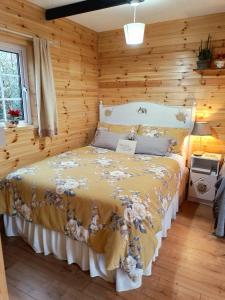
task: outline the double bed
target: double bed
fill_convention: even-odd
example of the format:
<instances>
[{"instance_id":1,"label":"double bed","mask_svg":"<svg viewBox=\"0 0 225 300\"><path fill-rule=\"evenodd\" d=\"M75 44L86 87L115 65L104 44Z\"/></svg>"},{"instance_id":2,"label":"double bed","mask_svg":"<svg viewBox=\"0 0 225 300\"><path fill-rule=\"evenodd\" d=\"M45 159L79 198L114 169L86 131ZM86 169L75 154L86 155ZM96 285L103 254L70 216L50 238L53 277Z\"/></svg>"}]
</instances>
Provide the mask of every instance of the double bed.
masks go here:
<instances>
[{"instance_id":1,"label":"double bed","mask_svg":"<svg viewBox=\"0 0 225 300\"><path fill-rule=\"evenodd\" d=\"M139 154L129 155L97 147L89 146L63 153L17 170L7 175L0 185L0 212L4 214L5 231L8 236L20 235L30 244L37 253L47 254L52 253L59 259L67 260L69 264L76 263L84 270L89 270L92 277L99 276L108 281L115 282L117 291L124 291L140 287L143 275L150 275L152 264L158 254L162 238L166 236L172 220L176 217L182 192L182 184L186 175L186 159L189 136L181 154L171 153L167 156L145 155ZM100 105L100 122L106 122L112 124L134 125L145 124L152 126L167 126L175 128L185 128L190 132L193 126L194 118L194 107L174 107L142 102L137 102L124 105L112 106L106 106Z\"/></svg>"}]
</instances>

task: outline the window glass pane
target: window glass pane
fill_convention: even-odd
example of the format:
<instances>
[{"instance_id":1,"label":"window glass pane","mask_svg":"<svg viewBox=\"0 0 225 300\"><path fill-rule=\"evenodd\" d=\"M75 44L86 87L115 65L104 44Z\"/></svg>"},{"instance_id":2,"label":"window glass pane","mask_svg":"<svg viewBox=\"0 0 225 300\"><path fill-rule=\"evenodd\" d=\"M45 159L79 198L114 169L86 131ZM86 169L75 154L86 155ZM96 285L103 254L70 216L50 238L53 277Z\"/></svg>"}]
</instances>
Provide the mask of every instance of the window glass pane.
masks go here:
<instances>
[{"instance_id":1,"label":"window glass pane","mask_svg":"<svg viewBox=\"0 0 225 300\"><path fill-rule=\"evenodd\" d=\"M18 110L20 111L20 116L16 119L19 120L24 120L23 109L23 101L17 100L6 100L5 102L7 115L7 119L9 120L13 120L13 118L8 115L8 113L9 109Z\"/></svg>"},{"instance_id":2,"label":"window glass pane","mask_svg":"<svg viewBox=\"0 0 225 300\"><path fill-rule=\"evenodd\" d=\"M3 109L3 104L1 100L0 103L0 121L3 121L4 120Z\"/></svg>"},{"instance_id":3,"label":"window glass pane","mask_svg":"<svg viewBox=\"0 0 225 300\"><path fill-rule=\"evenodd\" d=\"M4 51L0 51L0 72L4 74L12 74L19 75L19 71L18 62L19 57L17 53L13 53Z\"/></svg>"},{"instance_id":4,"label":"window glass pane","mask_svg":"<svg viewBox=\"0 0 225 300\"><path fill-rule=\"evenodd\" d=\"M21 62L25 60L23 56L24 51L17 46L1 43L0 44L0 122L8 121L15 119L8 114L9 109L17 110L21 111L19 117L14 117L18 120L25 120L27 116L26 115L26 107L23 107L24 103L23 100L22 83L24 78L24 74L23 65Z\"/></svg>"},{"instance_id":5,"label":"window glass pane","mask_svg":"<svg viewBox=\"0 0 225 300\"><path fill-rule=\"evenodd\" d=\"M4 93L4 97L7 98L21 98L21 88L20 77L18 76L2 76L3 87Z\"/></svg>"}]
</instances>

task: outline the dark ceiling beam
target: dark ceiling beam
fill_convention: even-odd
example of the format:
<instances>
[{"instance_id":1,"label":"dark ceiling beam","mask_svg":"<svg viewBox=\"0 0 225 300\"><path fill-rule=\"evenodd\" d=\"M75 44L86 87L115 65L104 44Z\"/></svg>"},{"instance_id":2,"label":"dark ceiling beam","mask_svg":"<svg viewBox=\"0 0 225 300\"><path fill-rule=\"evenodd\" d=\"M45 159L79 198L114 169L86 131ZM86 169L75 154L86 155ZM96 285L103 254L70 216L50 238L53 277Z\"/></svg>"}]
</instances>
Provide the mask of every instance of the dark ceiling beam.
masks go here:
<instances>
[{"instance_id":1,"label":"dark ceiling beam","mask_svg":"<svg viewBox=\"0 0 225 300\"><path fill-rule=\"evenodd\" d=\"M48 9L46 11L46 20L51 20L70 16L84 13L103 9L121 5L128 4L132 1L130 0L87 0L85 1L79 2L54 8Z\"/></svg>"}]
</instances>

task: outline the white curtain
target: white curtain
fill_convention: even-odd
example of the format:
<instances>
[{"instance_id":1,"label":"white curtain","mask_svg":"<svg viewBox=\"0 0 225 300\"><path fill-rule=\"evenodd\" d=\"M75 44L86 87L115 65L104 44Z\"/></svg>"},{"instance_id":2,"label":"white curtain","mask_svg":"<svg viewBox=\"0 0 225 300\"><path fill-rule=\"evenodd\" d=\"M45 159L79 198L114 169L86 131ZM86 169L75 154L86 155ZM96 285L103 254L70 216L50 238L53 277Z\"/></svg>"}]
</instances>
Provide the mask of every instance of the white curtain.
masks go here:
<instances>
[{"instance_id":1,"label":"white curtain","mask_svg":"<svg viewBox=\"0 0 225 300\"><path fill-rule=\"evenodd\" d=\"M36 98L37 109L38 127L39 136L42 137L57 135L58 130L57 123L56 95L55 90L51 59L50 52L49 42L47 40L36 38L34 38L34 63Z\"/></svg>"}]
</instances>

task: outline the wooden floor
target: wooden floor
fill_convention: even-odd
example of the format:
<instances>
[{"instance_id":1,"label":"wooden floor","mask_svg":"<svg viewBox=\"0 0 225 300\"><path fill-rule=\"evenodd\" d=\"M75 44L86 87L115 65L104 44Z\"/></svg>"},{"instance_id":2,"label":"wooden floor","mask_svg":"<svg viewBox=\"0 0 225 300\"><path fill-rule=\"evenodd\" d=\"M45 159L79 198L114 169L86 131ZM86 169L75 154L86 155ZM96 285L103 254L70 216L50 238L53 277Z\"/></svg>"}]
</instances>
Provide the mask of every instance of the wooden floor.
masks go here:
<instances>
[{"instance_id":1,"label":"wooden floor","mask_svg":"<svg viewBox=\"0 0 225 300\"><path fill-rule=\"evenodd\" d=\"M191 203L184 203L181 210L168 235L168 238L163 241L163 245L160 251L160 255L153 268L153 275L149 277L144 277L142 287L136 290L130 292L116 293L112 284L110 284L99 278L90 279L88 272L83 272L75 265L67 265L67 263L56 259L52 256L47 256L35 254L32 249L28 246L19 238L3 238L3 246L10 299L30 300L34 299L41 300L58 299L63 300L67 299L74 300L148 300L154 299L159 300L169 299L190 300L194 299L203 300L208 300L225 299L225 240L216 238L212 234L212 222L211 209L205 206L201 206Z\"/></svg>"}]
</instances>

